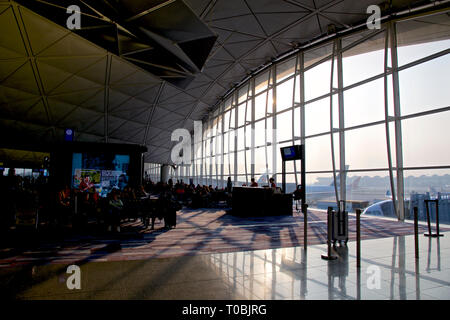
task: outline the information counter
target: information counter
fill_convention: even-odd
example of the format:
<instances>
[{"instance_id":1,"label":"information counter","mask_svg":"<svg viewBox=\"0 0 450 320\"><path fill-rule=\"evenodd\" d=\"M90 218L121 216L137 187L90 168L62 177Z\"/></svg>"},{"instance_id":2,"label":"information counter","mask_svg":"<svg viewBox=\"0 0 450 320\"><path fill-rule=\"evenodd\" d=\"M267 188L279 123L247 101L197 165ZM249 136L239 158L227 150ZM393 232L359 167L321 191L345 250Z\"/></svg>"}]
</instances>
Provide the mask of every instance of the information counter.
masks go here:
<instances>
[{"instance_id":1,"label":"information counter","mask_svg":"<svg viewBox=\"0 0 450 320\"><path fill-rule=\"evenodd\" d=\"M283 194L274 192L274 190L270 188L252 187L234 187L232 193L232 209L230 213L235 216L245 217L266 216L270 216L293 215L293 202L292 194Z\"/></svg>"}]
</instances>

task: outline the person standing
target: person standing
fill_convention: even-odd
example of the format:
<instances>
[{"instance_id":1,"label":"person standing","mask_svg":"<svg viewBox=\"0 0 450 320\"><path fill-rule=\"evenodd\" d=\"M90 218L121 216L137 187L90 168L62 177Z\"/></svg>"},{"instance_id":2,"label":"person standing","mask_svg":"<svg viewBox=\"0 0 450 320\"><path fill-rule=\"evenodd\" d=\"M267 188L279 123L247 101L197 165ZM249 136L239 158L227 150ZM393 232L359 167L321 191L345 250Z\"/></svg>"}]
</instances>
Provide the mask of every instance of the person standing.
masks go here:
<instances>
[{"instance_id":1,"label":"person standing","mask_svg":"<svg viewBox=\"0 0 450 320\"><path fill-rule=\"evenodd\" d=\"M231 177L228 177L227 181L227 185L226 190L228 194L229 192L229 195L232 191L232 184Z\"/></svg>"}]
</instances>

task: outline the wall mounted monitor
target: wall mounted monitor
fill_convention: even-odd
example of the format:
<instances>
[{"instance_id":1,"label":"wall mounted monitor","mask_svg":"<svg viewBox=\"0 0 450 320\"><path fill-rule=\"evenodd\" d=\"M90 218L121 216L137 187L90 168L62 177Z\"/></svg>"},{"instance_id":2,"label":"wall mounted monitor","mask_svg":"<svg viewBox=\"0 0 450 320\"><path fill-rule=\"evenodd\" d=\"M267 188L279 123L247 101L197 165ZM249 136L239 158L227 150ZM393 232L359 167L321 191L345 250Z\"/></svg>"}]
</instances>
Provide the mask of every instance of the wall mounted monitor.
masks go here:
<instances>
[{"instance_id":1,"label":"wall mounted monitor","mask_svg":"<svg viewBox=\"0 0 450 320\"><path fill-rule=\"evenodd\" d=\"M300 160L302 159L302 154L301 145L295 145L293 146L292 146L280 148L282 159L283 161Z\"/></svg>"},{"instance_id":2,"label":"wall mounted monitor","mask_svg":"<svg viewBox=\"0 0 450 320\"><path fill-rule=\"evenodd\" d=\"M128 175L128 170L130 162L130 156L128 155L113 154L109 153L73 153L72 160L72 188L82 191L87 191L93 187L103 198L114 189L118 189L123 190L124 187L128 185L129 176Z\"/></svg>"}]
</instances>

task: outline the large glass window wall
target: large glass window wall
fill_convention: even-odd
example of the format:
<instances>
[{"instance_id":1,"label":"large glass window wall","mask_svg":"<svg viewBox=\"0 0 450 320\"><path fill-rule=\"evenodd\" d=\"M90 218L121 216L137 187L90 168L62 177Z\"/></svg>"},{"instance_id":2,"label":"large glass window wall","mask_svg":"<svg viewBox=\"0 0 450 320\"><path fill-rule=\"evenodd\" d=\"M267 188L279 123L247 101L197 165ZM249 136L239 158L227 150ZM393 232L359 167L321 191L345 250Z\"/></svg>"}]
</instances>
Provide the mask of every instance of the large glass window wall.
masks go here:
<instances>
[{"instance_id":1,"label":"large glass window wall","mask_svg":"<svg viewBox=\"0 0 450 320\"><path fill-rule=\"evenodd\" d=\"M450 150L449 146L450 100L448 85L448 76L450 69L450 27L447 14L443 13L384 24L379 30L367 30L347 36L336 38L322 45L299 51L294 55L265 69L228 95L203 124L203 141L197 145L193 155L194 165L178 174L188 180L191 176L196 183L224 187L229 176L235 185L248 184L252 176L262 185L267 184L267 177L273 177L281 185L281 166L280 147L295 144L304 144L306 157L307 202L311 207L322 208L339 200L346 200L350 210L360 206L367 207L383 201L392 201L393 215L402 220L410 216L411 197L419 193L429 198L450 198ZM287 191L293 191L299 182L300 162L287 165ZM425 185L417 183L419 177L423 178Z\"/></svg>"}]
</instances>

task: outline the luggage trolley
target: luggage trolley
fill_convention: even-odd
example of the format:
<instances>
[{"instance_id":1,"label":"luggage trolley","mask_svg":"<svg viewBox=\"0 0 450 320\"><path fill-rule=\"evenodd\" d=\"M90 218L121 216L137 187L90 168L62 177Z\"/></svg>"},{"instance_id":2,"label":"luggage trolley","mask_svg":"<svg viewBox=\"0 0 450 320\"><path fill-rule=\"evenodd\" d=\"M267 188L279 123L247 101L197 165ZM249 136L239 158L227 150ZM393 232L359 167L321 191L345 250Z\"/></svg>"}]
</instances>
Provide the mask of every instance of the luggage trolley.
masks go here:
<instances>
[{"instance_id":1,"label":"luggage trolley","mask_svg":"<svg viewBox=\"0 0 450 320\"><path fill-rule=\"evenodd\" d=\"M333 227L331 228L332 232L331 239L334 247L335 246L338 241L341 246L343 241L345 245L347 245L348 239L348 212L344 209L346 209L346 205L344 200L339 200L339 206L338 211L333 211L331 222Z\"/></svg>"}]
</instances>

